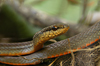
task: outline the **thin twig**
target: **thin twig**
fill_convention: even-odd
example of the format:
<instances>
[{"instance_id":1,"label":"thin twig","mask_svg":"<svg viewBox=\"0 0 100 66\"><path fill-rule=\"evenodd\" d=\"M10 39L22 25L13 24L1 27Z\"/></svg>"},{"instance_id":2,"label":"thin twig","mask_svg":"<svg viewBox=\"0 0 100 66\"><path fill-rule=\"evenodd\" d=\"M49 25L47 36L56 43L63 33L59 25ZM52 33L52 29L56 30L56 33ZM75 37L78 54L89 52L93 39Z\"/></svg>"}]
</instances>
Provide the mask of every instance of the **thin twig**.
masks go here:
<instances>
[{"instance_id":1,"label":"thin twig","mask_svg":"<svg viewBox=\"0 0 100 66\"><path fill-rule=\"evenodd\" d=\"M86 18L87 6L88 0L83 0L83 6L82 4L83 8L82 11L82 15L79 21L79 23L83 23L84 22Z\"/></svg>"},{"instance_id":2,"label":"thin twig","mask_svg":"<svg viewBox=\"0 0 100 66\"><path fill-rule=\"evenodd\" d=\"M60 66L64 66L62 64L62 60L60 63Z\"/></svg>"},{"instance_id":3,"label":"thin twig","mask_svg":"<svg viewBox=\"0 0 100 66\"><path fill-rule=\"evenodd\" d=\"M100 48L100 45L97 46L93 48L83 49L79 49L81 50L76 49L76 51L87 51L85 50L90 51ZM66 50L69 51L74 51L72 50Z\"/></svg>"},{"instance_id":4,"label":"thin twig","mask_svg":"<svg viewBox=\"0 0 100 66\"><path fill-rule=\"evenodd\" d=\"M51 39L48 41L55 42L53 43L58 42L54 39Z\"/></svg>"},{"instance_id":5,"label":"thin twig","mask_svg":"<svg viewBox=\"0 0 100 66\"><path fill-rule=\"evenodd\" d=\"M74 66L75 58L72 50L71 53L73 59L72 60L72 66ZM70 48L71 51L70 40L68 38L68 44Z\"/></svg>"},{"instance_id":6,"label":"thin twig","mask_svg":"<svg viewBox=\"0 0 100 66\"><path fill-rule=\"evenodd\" d=\"M53 62L48 65L49 66L50 66L59 58L56 58Z\"/></svg>"}]
</instances>

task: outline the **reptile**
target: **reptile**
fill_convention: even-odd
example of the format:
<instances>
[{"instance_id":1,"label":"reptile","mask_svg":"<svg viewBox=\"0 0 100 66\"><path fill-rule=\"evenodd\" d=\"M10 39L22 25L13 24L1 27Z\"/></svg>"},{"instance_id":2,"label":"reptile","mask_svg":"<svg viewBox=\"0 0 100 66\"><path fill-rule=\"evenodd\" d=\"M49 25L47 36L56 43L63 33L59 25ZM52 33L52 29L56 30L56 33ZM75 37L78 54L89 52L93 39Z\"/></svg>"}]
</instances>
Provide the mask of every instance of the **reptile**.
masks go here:
<instances>
[{"instance_id":1,"label":"reptile","mask_svg":"<svg viewBox=\"0 0 100 66\"><path fill-rule=\"evenodd\" d=\"M11 56L0 56L0 61L1 63L10 64L10 65L34 65L37 64L43 61L41 59L54 58L54 57L62 56L62 55L65 55L71 53L71 51L69 51L70 50L70 48L73 50L73 52L76 52L78 50L82 49L83 48L87 47L87 46L89 46L94 43L96 42L99 41L100 38L100 22L97 23L95 24L85 31L83 31L83 32L64 40L62 40L55 43L53 43L42 48L42 49L38 50L38 51L36 50L38 52L33 53L20 57L18 56L18 57L14 56L12 58ZM56 29L54 28L54 30L53 31L57 31L57 33L61 32L59 29L61 29L57 27L56 25L54 25L52 26L53 29L53 26L56 26L56 28L58 28L58 29ZM46 32L52 30L52 29L48 30L42 32ZM30 50L30 48L29 47L25 47L27 50L29 49ZM69 42L68 42L68 39L69 39L70 42L70 47L69 47ZM26 60L26 59L24 59L24 58L27 58L27 59L32 59L32 60ZM66 30L68 30L69 26L67 26ZM26 45L31 43L30 42L26 43ZM41 30L39 34L41 34ZM40 59L36 59L36 58L40 58ZM58 32L57 30L59 30ZM65 33L64 31L63 33ZM22 57L24 57L23 59ZM33 57L34 59L32 59ZM33 38L34 39L34 37ZM4 47L4 48L6 48ZM23 48L21 47L21 48ZM63 25L64 25L64 24ZM64 29L64 28L63 28ZM59 34L60 35L60 34ZM37 36L37 35L36 36ZM46 36L46 35L45 35ZM35 37L36 38L36 37ZM14 48L14 47L13 47Z\"/></svg>"},{"instance_id":2,"label":"reptile","mask_svg":"<svg viewBox=\"0 0 100 66\"><path fill-rule=\"evenodd\" d=\"M10 56L23 55L32 53L37 51L43 47L44 42L46 42L48 40L60 35L66 32L69 28L69 26L65 24L66 25L62 24L56 24L49 26L43 29L35 34L32 41L25 42L19 43L0 43L0 56Z\"/></svg>"}]
</instances>

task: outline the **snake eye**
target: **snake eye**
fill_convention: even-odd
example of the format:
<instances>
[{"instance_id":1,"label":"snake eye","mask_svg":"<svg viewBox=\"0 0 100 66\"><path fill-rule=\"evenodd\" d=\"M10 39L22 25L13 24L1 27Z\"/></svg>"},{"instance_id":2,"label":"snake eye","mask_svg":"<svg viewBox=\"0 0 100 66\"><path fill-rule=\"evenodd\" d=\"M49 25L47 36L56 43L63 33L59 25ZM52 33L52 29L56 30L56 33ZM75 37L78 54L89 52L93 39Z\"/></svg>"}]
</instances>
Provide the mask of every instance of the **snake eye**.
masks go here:
<instances>
[{"instance_id":1,"label":"snake eye","mask_svg":"<svg viewBox=\"0 0 100 66\"><path fill-rule=\"evenodd\" d=\"M52 29L53 31L54 29L54 31L58 29L58 27L57 26L53 26Z\"/></svg>"}]
</instances>

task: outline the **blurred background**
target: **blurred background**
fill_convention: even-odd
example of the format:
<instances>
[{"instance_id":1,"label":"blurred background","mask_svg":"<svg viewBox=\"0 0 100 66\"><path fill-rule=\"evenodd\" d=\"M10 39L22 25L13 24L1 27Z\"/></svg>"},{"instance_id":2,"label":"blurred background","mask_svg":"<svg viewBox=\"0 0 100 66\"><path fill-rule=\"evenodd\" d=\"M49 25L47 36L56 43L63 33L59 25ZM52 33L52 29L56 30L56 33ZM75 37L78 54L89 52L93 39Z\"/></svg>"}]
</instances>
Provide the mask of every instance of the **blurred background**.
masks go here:
<instances>
[{"instance_id":1,"label":"blurred background","mask_svg":"<svg viewBox=\"0 0 100 66\"><path fill-rule=\"evenodd\" d=\"M69 37L73 36L85 30L95 23L99 21L100 19L100 0L0 0L0 42L5 42L3 43L10 42L20 42L32 40L34 34L40 30L45 27L56 23L60 23L69 24L70 28L66 34L62 35L55 39L58 40L56 41L62 40Z\"/></svg>"},{"instance_id":2,"label":"blurred background","mask_svg":"<svg viewBox=\"0 0 100 66\"><path fill-rule=\"evenodd\" d=\"M100 0L0 0L0 38L10 38L27 39L32 38L35 33L45 27L55 23L62 23L69 24L70 28L66 36L62 36L59 38L60 40L64 38L72 36L77 34L82 31L83 31L96 22L98 22L100 17L99 18L100 11L99 13L100 8L99 6Z\"/></svg>"}]
</instances>

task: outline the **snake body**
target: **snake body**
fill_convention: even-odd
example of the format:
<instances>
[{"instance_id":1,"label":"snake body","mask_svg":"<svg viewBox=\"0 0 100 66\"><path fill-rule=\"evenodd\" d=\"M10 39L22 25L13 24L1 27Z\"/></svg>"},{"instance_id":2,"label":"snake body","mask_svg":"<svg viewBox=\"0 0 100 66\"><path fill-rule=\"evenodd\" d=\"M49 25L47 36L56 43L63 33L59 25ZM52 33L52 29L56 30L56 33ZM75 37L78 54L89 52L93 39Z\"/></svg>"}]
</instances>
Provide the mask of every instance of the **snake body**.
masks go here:
<instances>
[{"instance_id":1,"label":"snake body","mask_svg":"<svg viewBox=\"0 0 100 66\"><path fill-rule=\"evenodd\" d=\"M18 43L0 43L0 56L10 56L23 55L32 53L37 51L43 47L44 42L46 42L48 40L53 38L66 32L69 28L69 26L68 25L60 24L55 24L53 25L52 25L43 29L35 34L33 38L33 41Z\"/></svg>"},{"instance_id":2,"label":"snake body","mask_svg":"<svg viewBox=\"0 0 100 66\"><path fill-rule=\"evenodd\" d=\"M40 50L34 53L24 56L22 56L28 59L37 58L42 58L43 59L56 57L64 55L71 53L69 50L70 50L70 48L73 50L74 53L75 51L86 47L94 43L95 42L97 42L100 38L100 22L97 23L85 31L81 33L79 33L79 34L69 38L70 43L70 47L69 48L69 44L68 39L63 40L52 44L46 46ZM3 63L14 65L34 65L38 63L43 62L39 59L37 59L29 60L29 61L21 57L14 57L4 56L2 57L1 55L0 60L0 62ZM60 30L55 33L62 32ZM25 49L29 49L31 48L27 48ZM68 30L67 28L66 30ZM39 34L41 34L40 32ZM28 44L27 42L26 44Z\"/></svg>"}]
</instances>

